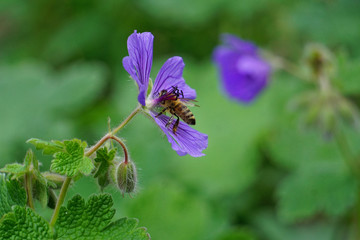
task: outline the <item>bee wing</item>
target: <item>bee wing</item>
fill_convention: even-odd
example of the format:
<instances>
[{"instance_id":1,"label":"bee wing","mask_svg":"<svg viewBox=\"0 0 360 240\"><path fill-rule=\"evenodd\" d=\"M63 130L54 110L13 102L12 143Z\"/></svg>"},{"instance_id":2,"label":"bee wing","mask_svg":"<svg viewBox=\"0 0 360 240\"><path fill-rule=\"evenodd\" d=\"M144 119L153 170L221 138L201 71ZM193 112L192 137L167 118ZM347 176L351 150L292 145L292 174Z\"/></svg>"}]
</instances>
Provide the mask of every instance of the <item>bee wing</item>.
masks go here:
<instances>
[{"instance_id":1,"label":"bee wing","mask_svg":"<svg viewBox=\"0 0 360 240\"><path fill-rule=\"evenodd\" d=\"M187 105L187 106L194 107L201 107L193 102L199 102L193 99L185 98L181 98L181 101Z\"/></svg>"}]
</instances>

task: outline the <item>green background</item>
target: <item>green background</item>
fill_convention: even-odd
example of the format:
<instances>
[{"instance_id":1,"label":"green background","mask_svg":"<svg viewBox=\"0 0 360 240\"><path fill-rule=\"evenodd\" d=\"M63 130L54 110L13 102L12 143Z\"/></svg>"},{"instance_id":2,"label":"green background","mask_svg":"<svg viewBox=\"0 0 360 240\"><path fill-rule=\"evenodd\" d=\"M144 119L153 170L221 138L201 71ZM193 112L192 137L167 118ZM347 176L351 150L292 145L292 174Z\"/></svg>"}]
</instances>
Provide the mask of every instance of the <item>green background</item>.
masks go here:
<instances>
[{"instance_id":1,"label":"green background","mask_svg":"<svg viewBox=\"0 0 360 240\"><path fill-rule=\"evenodd\" d=\"M284 72L274 72L267 88L252 104L245 105L229 100L222 89L217 70L211 59L212 51L219 43L219 34L228 32L254 42L262 48L300 64L304 46L310 42L320 42L329 47L341 64L337 67L336 86L357 105L360 101L359 68L360 40L360 2L355 0L290 1L286 0L206 0L140 0L136 1L114 0L83 0L49 1L1 0L0 8L0 167L11 162L21 162L29 145L24 142L32 137L48 140L79 138L93 144L107 132L108 116L113 127L122 121L137 105L137 88L121 65L122 58L127 55L126 39L135 30L152 32L154 36L154 62L151 75L153 79L166 59L173 56L182 56L185 62L184 77L189 85L196 89L200 107L192 109L198 123L194 128L209 135L209 146L202 158L180 157L171 148L165 136L151 120L140 114L118 134L126 140L132 159L138 168L139 180L137 193L123 197L115 187L105 189L113 194L118 216L138 217L141 226L146 226L153 239L207 239L224 240L247 239L346 239L351 237L357 183L349 173L334 141L323 136L321 132L304 128L299 121L299 113L289 110L289 102L300 93L312 87ZM80 193L84 198L99 191L95 181L89 177L76 182L67 197ZM348 131L354 151L359 144L357 131ZM51 159L36 151L37 156L43 163L42 170L47 170ZM51 213L38 205L37 209L48 219Z\"/></svg>"}]
</instances>

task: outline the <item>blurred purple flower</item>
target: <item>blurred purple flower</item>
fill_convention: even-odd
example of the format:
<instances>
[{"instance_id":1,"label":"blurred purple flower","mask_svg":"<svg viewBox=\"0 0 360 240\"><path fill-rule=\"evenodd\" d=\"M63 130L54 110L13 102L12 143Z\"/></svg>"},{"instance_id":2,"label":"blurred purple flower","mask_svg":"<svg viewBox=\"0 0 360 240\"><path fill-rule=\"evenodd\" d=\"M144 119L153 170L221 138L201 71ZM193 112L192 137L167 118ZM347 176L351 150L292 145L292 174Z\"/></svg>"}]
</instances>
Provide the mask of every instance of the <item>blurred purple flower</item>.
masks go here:
<instances>
[{"instance_id":1,"label":"blurred purple flower","mask_svg":"<svg viewBox=\"0 0 360 240\"><path fill-rule=\"evenodd\" d=\"M183 122L179 123L176 133L173 133L173 127L176 121L175 119L168 125L170 117L163 114L157 117L160 102L174 98L173 89L175 88L182 92L178 99L190 99L194 100L196 97L196 91L188 86L182 76L183 70L185 65L181 57L173 57L168 59L161 68L156 78L150 94L146 97L148 90L153 53L153 36L150 32L139 33L135 32L129 36L127 44L128 48L129 56L123 58L123 65L125 69L137 83L139 89L138 102L144 106L147 113L151 116L166 135L174 150L181 156L188 154L194 157L198 157L203 156L202 150L206 149L208 144L208 136L195 130ZM161 90L165 90L170 94L160 95Z\"/></svg>"},{"instance_id":2,"label":"blurred purple flower","mask_svg":"<svg viewBox=\"0 0 360 240\"><path fill-rule=\"evenodd\" d=\"M249 103L254 100L259 93L265 88L269 80L271 72L270 64L260 57L257 47L252 43L245 41L233 35L227 34L223 34L222 37L223 45L217 47L214 51L213 58L217 65L221 75L223 87L228 95L235 100L245 103Z\"/></svg>"}]
</instances>

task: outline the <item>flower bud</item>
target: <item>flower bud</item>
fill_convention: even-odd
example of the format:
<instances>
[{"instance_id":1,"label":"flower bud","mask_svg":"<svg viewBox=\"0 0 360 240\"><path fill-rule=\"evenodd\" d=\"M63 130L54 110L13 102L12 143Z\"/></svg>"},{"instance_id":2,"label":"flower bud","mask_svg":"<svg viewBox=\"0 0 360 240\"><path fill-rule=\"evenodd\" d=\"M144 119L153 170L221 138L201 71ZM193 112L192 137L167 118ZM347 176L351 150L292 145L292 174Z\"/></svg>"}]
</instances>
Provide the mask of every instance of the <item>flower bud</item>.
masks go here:
<instances>
[{"instance_id":1,"label":"flower bud","mask_svg":"<svg viewBox=\"0 0 360 240\"><path fill-rule=\"evenodd\" d=\"M136 186L137 180L137 175L136 168L133 162L129 160L128 162L122 161L118 166L116 172L117 184L122 193L130 193L134 192Z\"/></svg>"},{"instance_id":2,"label":"flower bud","mask_svg":"<svg viewBox=\"0 0 360 240\"><path fill-rule=\"evenodd\" d=\"M304 57L305 65L310 73L317 78L319 75L324 74L328 76L330 76L334 74L335 70L334 58L330 50L328 49L323 45L319 44L312 43L306 45L304 53Z\"/></svg>"}]
</instances>

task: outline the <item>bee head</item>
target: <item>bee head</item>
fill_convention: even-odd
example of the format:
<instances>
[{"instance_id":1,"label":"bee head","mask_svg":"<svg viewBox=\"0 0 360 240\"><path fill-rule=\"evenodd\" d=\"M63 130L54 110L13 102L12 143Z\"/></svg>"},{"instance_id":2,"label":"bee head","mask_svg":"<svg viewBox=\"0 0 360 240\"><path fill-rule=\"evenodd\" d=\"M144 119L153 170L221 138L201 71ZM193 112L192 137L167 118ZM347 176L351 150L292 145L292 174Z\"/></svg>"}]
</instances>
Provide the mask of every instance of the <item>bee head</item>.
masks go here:
<instances>
[{"instance_id":1,"label":"bee head","mask_svg":"<svg viewBox=\"0 0 360 240\"><path fill-rule=\"evenodd\" d=\"M175 96L176 95L177 98L181 96L184 98L184 95L182 90L181 90L176 86L172 86L173 89L172 92Z\"/></svg>"}]
</instances>

